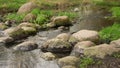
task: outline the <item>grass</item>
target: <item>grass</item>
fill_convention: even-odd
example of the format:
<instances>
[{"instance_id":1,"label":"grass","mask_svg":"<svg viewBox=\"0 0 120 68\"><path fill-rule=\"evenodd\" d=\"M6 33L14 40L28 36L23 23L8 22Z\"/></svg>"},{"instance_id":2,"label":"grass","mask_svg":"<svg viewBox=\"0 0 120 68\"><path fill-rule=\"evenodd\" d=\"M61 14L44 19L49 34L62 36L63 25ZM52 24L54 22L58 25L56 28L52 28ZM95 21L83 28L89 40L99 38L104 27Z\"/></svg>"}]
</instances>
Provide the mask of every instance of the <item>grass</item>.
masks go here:
<instances>
[{"instance_id":1,"label":"grass","mask_svg":"<svg viewBox=\"0 0 120 68\"><path fill-rule=\"evenodd\" d=\"M115 23L114 25L107 27L103 29L99 32L100 37L103 42L109 43L111 41L116 40L120 38L120 24L118 23L119 24Z\"/></svg>"},{"instance_id":2,"label":"grass","mask_svg":"<svg viewBox=\"0 0 120 68\"><path fill-rule=\"evenodd\" d=\"M8 12L8 10L13 11L19 10L17 9L23 4L27 2L29 0L6 0L8 1L4 0L0 0L0 9L6 9Z\"/></svg>"},{"instance_id":3,"label":"grass","mask_svg":"<svg viewBox=\"0 0 120 68\"><path fill-rule=\"evenodd\" d=\"M90 65L91 65L95 63L94 59L93 59L89 57L84 57L80 60L81 64L80 62L80 68L87 68L89 64Z\"/></svg>"},{"instance_id":4,"label":"grass","mask_svg":"<svg viewBox=\"0 0 120 68\"><path fill-rule=\"evenodd\" d=\"M4 16L4 20L7 20L14 21L18 23L20 23L23 19L25 16L25 14L18 14L14 13L10 13Z\"/></svg>"}]
</instances>

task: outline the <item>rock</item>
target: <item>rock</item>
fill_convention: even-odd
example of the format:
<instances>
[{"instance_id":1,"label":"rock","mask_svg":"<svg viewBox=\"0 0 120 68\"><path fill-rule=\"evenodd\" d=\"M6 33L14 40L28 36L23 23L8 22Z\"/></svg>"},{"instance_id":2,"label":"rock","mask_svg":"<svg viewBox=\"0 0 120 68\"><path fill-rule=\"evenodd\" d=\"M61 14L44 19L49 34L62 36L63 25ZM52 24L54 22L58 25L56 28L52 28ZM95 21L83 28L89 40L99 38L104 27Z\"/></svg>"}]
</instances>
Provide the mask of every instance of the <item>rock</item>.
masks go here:
<instances>
[{"instance_id":1,"label":"rock","mask_svg":"<svg viewBox=\"0 0 120 68\"><path fill-rule=\"evenodd\" d=\"M32 14L33 13L29 13L24 17L23 21L29 21L27 22L32 21L36 19L36 15Z\"/></svg>"},{"instance_id":2,"label":"rock","mask_svg":"<svg viewBox=\"0 0 120 68\"><path fill-rule=\"evenodd\" d=\"M117 48L119 48L120 46L120 39L116 40L112 41L111 40L110 45L112 45Z\"/></svg>"},{"instance_id":3,"label":"rock","mask_svg":"<svg viewBox=\"0 0 120 68\"><path fill-rule=\"evenodd\" d=\"M99 40L99 35L97 31L89 30L81 30L77 32L72 35L74 37L80 41L89 41L98 42Z\"/></svg>"},{"instance_id":4,"label":"rock","mask_svg":"<svg viewBox=\"0 0 120 68\"><path fill-rule=\"evenodd\" d=\"M4 33L9 36L16 40L24 38L30 36L28 35L32 35L36 33L38 31L34 28L30 27L15 27L11 28L4 30Z\"/></svg>"},{"instance_id":5,"label":"rock","mask_svg":"<svg viewBox=\"0 0 120 68\"><path fill-rule=\"evenodd\" d=\"M70 34L66 33L62 33L56 36L58 37L55 37L64 41L68 41L70 37Z\"/></svg>"},{"instance_id":6,"label":"rock","mask_svg":"<svg viewBox=\"0 0 120 68\"><path fill-rule=\"evenodd\" d=\"M79 10L79 8L75 8L74 11L74 12L78 12Z\"/></svg>"},{"instance_id":7,"label":"rock","mask_svg":"<svg viewBox=\"0 0 120 68\"><path fill-rule=\"evenodd\" d=\"M70 43L74 46L78 41L79 43L79 40L72 36L70 36L69 41L68 39L69 43Z\"/></svg>"},{"instance_id":8,"label":"rock","mask_svg":"<svg viewBox=\"0 0 120 68\"><path fill-rule=\"evenodd\" d=\"M72 48L71 44L65 41L55 38L48 40L41 46L41 50L43 51L47 51L55 53L63 53L70 52Z\"/></svg>"},{"instance_id":9,"label":"rock","mask_svg":"<svg viewBox=\"0 0 120 68\"><path fill-rule=\"evenodd\" d=\"M46 26L54 27L59 26L67 26L71 25L71 23L68 17L69 16L56 16L58 17L54 17L50 20L52 21Z\"/></svg>"},{"instance_id":10,"label":"rock","mask_svg":"<svg viewBox=\"0 0 120 68\"><path fill-rule=\"evenodd\" d=\"M26 37L26 35L23 29L21 28L13 27L15 28L10 28L5 30L4 33L6 34L14 39L18 39Z\"/></svg>"},{"instance_id":11,"label":"rock","mask_svg":"<svg viewBox=\"0 0 120 68\"><path fill-rule=\"evenodd\" d=\"M120 48L116 48L112 45L104 44L102 44L97 46L86 48L84 50L84 55L88 56L92 56L98 58L105 58L106 56L110 56L115 53L120 51Z\"/></svg>"},{"instance_id":12,"label":"rock","mask_svg":"<svg viewBox=\"0 0 120 68\"><path fill-rule=\"evenodd\" d=\"M22 43L21 43L17 45L13 48L14 50L23 51L30 51L38 48L38 46L35 42L31 41L27 41Z\"/></svg>"},{"instance_id":13,"label":"rock","mask_svg":"<svg viewBox=\"0 0 120 68\"><path fill-rule=\"evenodd\" d=\"M78 42L74 47L72 52L71 55L77 56L81 56L79 55L83 54L84 49L92 46L96 46L95 45L93 42L89 41L81 41L83 42Z\"/></svg>"},{"instance_id":14,"label":"rock","mask_svg":"<svg viewBox=\"0 0 120 68\"><path fill-rule=\"evenodd\" d=\"M8 28L8 26L3 23L0 23L0 30L4 30Z\"/></svg>"},{"instance_id":15,"label":"rock","mask_svg":"<svg viewBox=\"0 0 120 68\"><path fill-rule=\"evenodd\" d=\"M35 28L31 27L21 27L24 31L26 35L31 35L36 34L37 30Z\"/></svg>"},{"instance_id":16,"label":"rock","mask_svg":"<svg viewBox=\"0 0 120 68\"><path fill-rule=\"evenodd\" d=\"M58 61L59 66L62 67L69 65L75 66L79 63L80 59L74 56L65 56L67 57L60 58Z\"/></svg>"},{"instance_id":17,"label":"rock","mask_svg":"<svg viewBox=\"0 0 120 68\"><path fill-rule=\"evenodd\" d=\"M32 27L38 29L39 27L39 26L32 23L26 22L24 22L20 24L17 26L21 28L22 27Z\"/></svg>"},{"instance_id":18,"label":"rock","mask_svg":"<svg viewBox=\"0 0 120 68\"><path fill-rule=\"evenodd\" d=\"M68 66L64 66L61 68L77 68L74 66L69 65Z\"/></svg>"},{"instance_id":19,"label":"rock","mask_svg":"<svg viewBox=\"0 0 120 68\"><path fill-rule=\"evenodd\" d=\"M3 31L5 35L6 33L6 35L12 32L16 29L16 27L12 27Z\"/></svg>"},{"instance_id":20,"label":"rock","mask_svg":"<svg viewBox=\"0 0 120 68\"><path fill-rule=\"evenodd\" d=\"M9 37L0 37L0 43L5 43L3 44L9 43L14 41L13 38Z\"/></svg>"},{"instance_id":21,"label":"rock","mask_svg":"<svg viewBox=\"0 0 120 68\"><path fill-rule=\"evenodd\" d=\"M19 14L28 13L34 9L38 7L37 6L36 4L32 2L29 2L24 4L19 8L17 13Z\"/></svg>"},{"instance_id":22,"label":"rock","mask_svg":"<svg viewBox=\"0 0 120 68\"><path fill-rule=\"evenodd\" d=\"M51 60L55 59L56 57L53 53L49 52L45 52L47 53L43 53L41 57L46 60L48 61Z\"/></svg>"}]
</instances>

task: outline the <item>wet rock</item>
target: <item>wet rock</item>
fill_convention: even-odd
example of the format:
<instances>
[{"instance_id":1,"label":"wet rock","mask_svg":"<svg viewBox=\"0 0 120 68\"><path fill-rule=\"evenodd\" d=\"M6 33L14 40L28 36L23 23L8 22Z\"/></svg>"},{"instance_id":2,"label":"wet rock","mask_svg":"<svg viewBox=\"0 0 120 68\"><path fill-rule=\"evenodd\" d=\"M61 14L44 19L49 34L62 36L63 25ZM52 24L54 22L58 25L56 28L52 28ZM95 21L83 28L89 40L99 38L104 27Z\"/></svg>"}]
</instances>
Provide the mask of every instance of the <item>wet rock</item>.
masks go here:
<instances>
[{"instance_id":1,"label":"wet rock","mask_svg":"<svg viewBox=\"0 0 120 68\"><path fill-rule=\"evenodd\" d=\"M48 40L41 46L41 50L43 51L47 51L55 53L63 53L70 52L72 48L71 44L65 41L55 38Z\"/></svg>"},{"instance_id":2,"label":"wet rock","mask_svg":"<svg viewBox=\"0 0 120 68\"><path fill-rule=\"evenodd\" d=\"M55 37L64 41L68 41L70 37L70 34L66 33L62 33L56 36L58 37Z\"/></svg>"},{"instance_id":3,"label":"wet rock","mask_svg":"<svg viewBox=\"0 0 120 68\"><path fill-rule=\"evenodd\" d=\"M37 5L36 4L32 2L30 2L23 4L18 10L17 14L18 12L18 14L27 13L31 11L37 7Z\"/></svg>"},{"instance_id":4,"label":"wet rock","mask_svg":"<svg viewBox=\"0 0 120 68\"><path fill-rule=\"evenodd\" d=\"M52 18L50 23L46 25L49 27L64 26L68 26L72 24L71 23L68 17L69 16L56 16L58 17L54 17Z\"/></svg>"},{"instance_id":5,"label":"wet rock","mask_svg":"<svg viewBox=\"0 0 120 68\"><path fill-rule=\"evenodd\" d=\"M37 30L35 28L31 27L21 27L24 31L26 35L29 35L36 34Z\"/></svg>"},{"instance_id":6,"label":"wet rock","mask_svg":"<svg viewBox=\"0 0 120 68\"><path fill-rule=\"evenodd\" d=\"M13 48L14 50L23 51L30 51L38 48L38 46L35 42L31 41L27 41L22 43L21 43L17 45Z\"/></svg>"},{"instance_id":7,"label":"wet rock","mask_svg":"<svg viewBox=\"0 0 120 68\"><path fill-rule=\"evenodd\" d=\"M89 30L81 30L77 32L72 35L72 36L80 41L89 41L98 42L99 40L99 35L97 31Z\"/></svg>"},{"instance_id":8,"label":"wet rock","mask_svg":"<svg viewBox=\"0 0 120 68\"><path fill-rule=\"evenodd\" d=\"M5 30L4 33L13 38L13 39L17 39L24 38L26 36L24 30L21 28L13 27L15 28L10 28Z\"/></svg>"},{"instance_id":9,"label":"wet rock","mask_svg":"<svg viewBox=\"0 0 120 68\"><path fill-rule=\"evenodd\" d=\"M3 44L9 43L14 41L12 37L0 37L0 43L5 43Z\"/></svg>"},{"instance_id":10,"label":"wet rock","mask_svg":"<svg viewBox=\"0 0 120 68\"><path fill-rule=\"evenodd\" d=\"M93 42L89 41L81 41L83 42L78 42L74 47L72 52L71 55L77 56L81 56L79 55L83 54L85 48L92 47L90 46L95 46L95 44Z\"/></svg>"},{"instance_id":11,"label":"wet rock","mask_svg":"<svg viewBox=\"0 0 120 68\"><path fill-rule=\"evenodd\" d=\"M97 46L86 48L84 50L84 55L91 56L99 58L105 58L106 56L110 56L115 53L120 51L120 48L116 48L112 45L104 44L102 44Z\"/></svg>"},{"instance_id":12,"label":"wet rock","mask_svg":"<svg viewBox=\"0 0 120 68\"><path fill-rule=\"evenodd\" d=\"M36 19L36 15L35 15L31 13L27 14L24 18L23 21L31 21Z\"/></svg>"},{"instance_id":13,"label":"wet rock","mask_svg":"<svg viewBox=\"0 0 120 68\"><path fill-rule=\"evenodd\" d=\"M41 26L36 25L32 23L26 22L24 22L20 24L17 26L21 28L22 27L32 27L37 29Z\"/></svg>"},{"instance_id":14,"label":"wet rock","mask_svg":"<svg viewBox=\"0 0 120 68\"><path fill-rule=\"evenodd\" d=\"M61 68L77 68L74 66L69 65L68 66L64 66Z\"/></svg>"},{"instance_id":15,"label":"wet rock","mask_svg":"<svg viewBox=\"0 0 120 68\"><path fill-rule=\"evenodd\" d=\"M4 30L8 28L8 26L3 23L0 23L0 30Z\"/></svg>"},{"instance_id":16,"label":"wet rock","mask_svg":"<svg viewBox=\"0 0 120 68\"><path fill-rule=\"evenodd\" d=\"M58 60L58 62L59 66L62 67L69 65L75 66L79 63L80 59L74 56L69 56L61 58Z\"/></svg>"},{"instance_id":17,"label":"wet rock","mask_svg":"<svg viewBox=\"0 0 120 68\"><path fill-rule=\"evenodd\" d=\"M41 57L46 60L48 61L53 60L57 57L52 53L50 52L45 52L47 53L43 53Z\"/></svg>"},{"instance_id":18,"label":"wet rock","mask_svg":"<svg viewBox=\"0 0 120 68\"><path fill-rule=\"evenodd\" d=\"M35 28L29 27L15 27L11 28L4 30L4 33L9 36L16 40L24 38L31 35L35 34L37 31Z\"/></svg>"}]
</instances>

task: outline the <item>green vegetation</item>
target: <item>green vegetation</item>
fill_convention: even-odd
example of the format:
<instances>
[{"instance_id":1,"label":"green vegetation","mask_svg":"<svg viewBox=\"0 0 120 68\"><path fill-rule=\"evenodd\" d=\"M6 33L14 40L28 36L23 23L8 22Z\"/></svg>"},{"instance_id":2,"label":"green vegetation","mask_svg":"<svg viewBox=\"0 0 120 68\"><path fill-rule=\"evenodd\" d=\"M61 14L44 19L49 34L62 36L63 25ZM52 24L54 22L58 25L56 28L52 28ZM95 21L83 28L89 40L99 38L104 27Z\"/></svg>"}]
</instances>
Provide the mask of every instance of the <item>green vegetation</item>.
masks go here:
<instances>
[{"instance_id":1,"label":"green vegetation","mask_svg":"<svg viewBox=\"0 0 120 68\"><path fill-rule=\"evenodd\" d=\"M71 19L73 19L77 17L77 14L74 12L60 12L59 11L58 16L62 16L65 15L69 17Z\"/></svg>"},{"instance_id":2,"label":"green vegetation","mask_svg":"<svg viewBox=\"0 0 120 68\"><path fill-rule=\"evenodd\" d=\"M6 0L8 1L4 0L0 0L0 9L6 9L8 11L14 11L18 10L19 7L23 4L27 2L29 0Z\"/></svg>"},{"instance_id":3,"label":"green vegetation","mask_svg":"<svg viewBox=\"0 0 120 68\"><path fill-rule=\"evenodd\" d=\"M22 21L25 16L25 14L18 14L14 13L10 13L4 16L4 20L7 20L14 21L18 23Z\"/></svg>"},{"instance_id":4,"label":"green vegetation","mask_svg":"<svg viewBox=\"0 0 120 68\"><path fill-rule=\"evenodd\" d=\"M83 57L82 59L81 57L80 64L80 68L86 68L90 65L95 64L95 63L94 59L93 59L89 57Z\"/></svg>"},{"instance_id":5,"label":"green vegetation","mask_svg":"<svg viewBox=\"0 0 120 68\"><path fill-rule=\"evenodd\" d=\"M120 58L120 53L114 53L112 56L116 58Z\"/></svg>"},{"instance_id":6,"label":"green vegetation","mask_svg":"<svg viewBox=\"0 0 120 68\"><path fill-rule=\"evenodd\" d=\"M103 42L108 42L108 43L113 40L116 40L120 38L120 24L115 23L115 24L106 28L102 29L99 33L101 40L105 41Z\"/></svg>"}]
</instances>

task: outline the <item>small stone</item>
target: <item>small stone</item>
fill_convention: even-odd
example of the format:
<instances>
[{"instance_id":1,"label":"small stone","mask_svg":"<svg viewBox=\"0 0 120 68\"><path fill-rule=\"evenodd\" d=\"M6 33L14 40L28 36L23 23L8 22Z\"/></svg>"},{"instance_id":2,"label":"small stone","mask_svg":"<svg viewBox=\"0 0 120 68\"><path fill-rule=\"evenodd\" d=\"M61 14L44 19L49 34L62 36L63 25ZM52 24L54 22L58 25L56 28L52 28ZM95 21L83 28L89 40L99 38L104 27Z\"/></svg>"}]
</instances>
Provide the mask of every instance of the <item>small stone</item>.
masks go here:
<instances>
[{"instance_id":1,"label":"small stone","mask_svg":"<svg viewBox=\"0 0 120 68\"><path fill-rule=\"evenodd\" d=\"M56 57L53 53L49 52L45 52L47 53L43 53L41 57L44 59L49 61L55 59Z\"/></svg>"}]
</instances>

